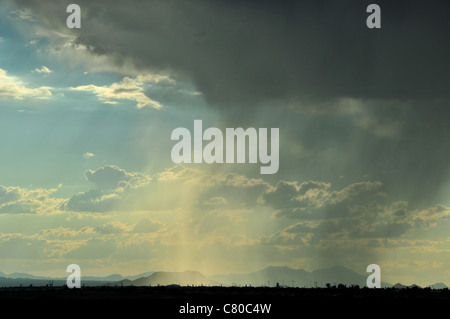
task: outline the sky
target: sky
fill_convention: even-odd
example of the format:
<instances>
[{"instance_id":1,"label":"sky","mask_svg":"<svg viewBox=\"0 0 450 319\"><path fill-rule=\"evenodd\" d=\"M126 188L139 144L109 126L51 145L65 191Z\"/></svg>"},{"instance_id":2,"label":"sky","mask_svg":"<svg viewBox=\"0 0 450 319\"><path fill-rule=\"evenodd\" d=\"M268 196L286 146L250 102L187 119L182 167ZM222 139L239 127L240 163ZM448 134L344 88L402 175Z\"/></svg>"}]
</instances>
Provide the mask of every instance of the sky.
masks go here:
<instances>
[{"instance_id":1,"label":"sky","mask_svg":"<svg viewBox=\"0 0 450 319\"><path fill-rule=\"evenodd\" d=\"M441 281L450 286L450 142L450 60L448 1L377 1L381 9L381 30L366 27L368 1L248 1L200 0L195 2L167 1L76 1L81 9L81 29L69 29L66 24L68 1L5 0L0 5L0 271L65 277L68 264L77 263L85 275L134 274L157 270L172 271L196 270L205 274L248 273L273 265L309 270L342 265L364 275L368 264L380 264L383 282L426 285ZM276 174L260 175L260 164L175 164L171 158L171 132L180 126L193 130L195 120L202 120L203 128L279 128L279 169Z\"/></svg>"}]
</instances>

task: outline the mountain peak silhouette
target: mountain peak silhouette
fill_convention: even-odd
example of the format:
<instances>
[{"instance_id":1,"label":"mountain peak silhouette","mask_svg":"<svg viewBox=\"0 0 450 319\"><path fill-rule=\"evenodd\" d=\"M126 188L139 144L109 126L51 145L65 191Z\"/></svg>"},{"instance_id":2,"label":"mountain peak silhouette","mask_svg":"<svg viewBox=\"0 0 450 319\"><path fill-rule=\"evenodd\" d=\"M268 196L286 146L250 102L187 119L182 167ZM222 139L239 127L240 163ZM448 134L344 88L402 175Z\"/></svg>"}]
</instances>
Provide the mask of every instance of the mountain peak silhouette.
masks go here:
<instances>
[{"instance_id":1,"label":"mountain peak silhouette","mask_svg":"<svg viewBox=\"0 0 450 319\"><path fill-rule=\"evenodd\" d=\"M169 285L192 286L190 285L199 286L217 286L221 284L208 278L199 272L196 271L187 270L183 272L171 272L161 271L155 272L148 276L139 278L134 280L125 280L121 281L122 285L144 286Z\"/></svg>"}]
</instances>

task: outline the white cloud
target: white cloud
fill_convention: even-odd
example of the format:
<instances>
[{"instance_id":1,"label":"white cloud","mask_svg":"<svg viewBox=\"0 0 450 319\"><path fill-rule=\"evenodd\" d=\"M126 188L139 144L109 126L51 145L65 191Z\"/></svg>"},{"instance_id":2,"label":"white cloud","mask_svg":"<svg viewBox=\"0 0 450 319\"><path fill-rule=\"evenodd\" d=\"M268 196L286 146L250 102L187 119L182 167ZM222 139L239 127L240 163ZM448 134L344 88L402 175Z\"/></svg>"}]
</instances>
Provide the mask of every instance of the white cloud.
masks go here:
<instances>
[{"instance_id":1,"label":"white cloud","mask_svg":"<svg viewBox=\"0 0 450 319\"><path fill-rule=\"evenodd\" d=\"M7 71L0 68L0 96L11 97L15 99L21 100L25 98L34 98L45 99L52 95L50 90L54 88L44 86L37 88L29 88L26 83L13 76L8 76Z\"/></svg>"},{"instance_id":2,"label":"white cloud","mask_svg":"<svg viewBox=\"0 0 450 319\"><path fill-rule=\"evenodd\" d=\"M203 204L206 205L214 206L219 205L224 205L228 204L228 202L224 197L216 196L218 197L213 197L208 200L204 201Z\"/></svg>"},{"instance_id":3,"label":"white cloud","mask_svg":"<svg viewBox=\"0 0 450 319\"><path fill-rule=\"evenodd\" d=\"M95 170L86 170L85 175L87 180L95 184L95 188L85 192L74 195L61 206L63 209L71 211L81 211L102 212L109 211L113 209L118 209L125 201L124 196L150 183L152 177L136 172L128 172L114 165L106 165Z\"/></svg>"},{"instance_id":4,"label":"white cloud","mask_svg":"<svg viewBox=\"0 0 450 319\"><path fill-rule=\"evenodd\" d=\"M13 14L13 18L17 20L25 20L31 22L35 22L37 21L35 17L33 17L31 13L27 10L23 10L17 9L17 10L10 12Z\"/></svg>"},{"instance_id":5,"label":"white cloud","mask_svg":"<svg viewBox=\"0 0 450 319\"><path fill-rule=\"evenodd\" d=\"M46 75L51 73L54 72L47 67L46 66L42 66L40 69L38 68L35 69L34 72L46 74Z\"/></svg>"},{"instance_id":6,"label":"white cloud","mask_svg":"<svg viewBox=\"0 0 450 319\"><path fill-rule=\"evenodd\" d=\"M108 222L110 223L103 224L96 227L95 226L95 231L98 233L107 235L112 234L122 234L122 233L130 231L132 228L126 224L125 223L117 222Z\"/></svg>"},{"instance_id":7,"label":"white cloud","mask_svg":"<svg viewBox=\"0 0 450 319\"><path fill-rule=\"evenodd\" d=\"M73 196L60 207L65 210L72 211L104 212L113 210L119 203L121 199L120 195L116 192L112 191L108 192L96 189L91 189L90 191L84 192L79 193Z\"/></svg>"},{"instance_id":8,"label":"white cloud","mask_svg":"<svg viewBox=\"0 0 450 319\"><path fill-rule=\"evenodd\" d=\"M153 100L147 96L144 92L145 87L162 81L173 82L173 80L166 76L149 74L147 75L139 75L135 78L125 77L119 82L114 83L108 86L97 86L93 84L85 85L71 88L72 90L93 92L103 103L112 104L116 104L118 100L129 100L137 102L137 108L152 107L150 108L159 109L163 106L157 101Z\"/></svg>"},{"instance_id":9,"label":"white cloud","mask_svg":"<svg viewBox=\"0 0 450 319\"><path fill-rule=\"evenodd\" d=\"M183 182L187 184L196 184L197 187L202 188L208 188L216 186L226 186L240 188L246 188L259 187L268 188L269 184L264 181L260 178L249 178L243 175L232 173L221 173L215 174L197 169L192 168L188 168L182 165L176 165L158 174L158 181L172 181Z\"/></svg>"},{"instance_id":10,"label":"white cloud","mask_svg":"<svg viewBox=\"0 0 450 319\"><path fill-rule=\"evenodd\" d=\"M148 218L145 218L136 223L133 229L134 234L135 233L149 233L154 232L160 228L161 227L161 223Z\"/></svg>"},{"instance_id":11,"label":"white cloud","mask_svg":"<svg viewBox=\"0 0 450 319\"><path fill-rule=\"evenodd\" d=\"M85 172L86 179L91 182L95 184L99 189L113 189L136 188L140 187L149 183L151 179L150 177L140 173L136 172L128 172L114 165L106 165L102 167L95 170L89 170Z\"/></svg>"},{"instance_id":12,"label":"white cloud","mask_svg":"<svg viewBox=\"0 0 450 319\"><path fill-rule=\"evenodd\" d=\"M33 237L48 239L61 238L72 238L83 236L88 236L94 234L95 232L94 228L93 228L89 226L85 226L80 229L77 230L66 227L58 226L57 228L53 228L45 229L42 230L37 234Z\"/></svg>"},{"instance_id":13,"label":"white cloud","mask_svg":"<svg viewBox=\"0 0 450 319\"><path fill-rule=\"evenodd\" d=\"M210 209L220 206L235 207L253 207L258 205L258 198L271 187L270 184L260 178L250 178L246 176L234 173L222 172L224 173L215 173L193 168L186 167L178 165L165 170L155 176L159 184L169 188L175 200L171 202L177 202L177 198L185 198L188 189L190 195L186 198L187 202L182 205L199 205L203 209ZM194 204L187 199L197 198ZM225 199L233 199L230 202Z\"/></svg>"},{"instance_id":14,"label":"white cloud","mask_svg":"<svg viewBox=\"0 0 450 319\"><path fill-rule=\"evenodd\" d=\"M57 210L60 205L64 200L52 197L50 196L58 190L56 189L29 189L11 186L8 187L0 185L0 213L18 214L23 213L48 213Z\"/></svg>"},{"instance_id":15,"label":"white cloud","mask_svg":"<svg viewBox=\"0 0 450 319\"><path fill-rule=\"evenodd\" d=\"M228 208L237 206L241 208L244 206L253 207L257 205L258 199L271 185L261 179L255 179L232 173L214 174L181 166L176 166L152 177L138 172L130 172L113 165L106 165L94 170L89 170L85 172L86 179L95 185L92 189L72 196L62 207L66 210L84 212L105 212L115 210L120 211L138 209L173 209L180 206L186 209L193 205L201 209L209 209L228 206ZM227 198L233 198L233 202L228 202Z\"/></svg>"},{"instance_id":16,"label":"white cloud","mask_svg":"<svg viewBox=\"0 0 450 319\"><path fill-rule=\"evenodd\" d=\"M355 204L363 199L379 197L385 195L381 191L382 183L377 181L375 182L362 182L354 183L338 191L335 190L331 191L329 189L332 184L314 181L307 181L300 184L296 182L279 181L276 185L263 194L263 201L268 205L281 210L281 216L285 214L294 216L296 212L302 215L305 210L320 208L333 207L351 200Z\"/></svg>"},{"instance_id":17,"label":"white cloud","mask_svg":"<svg viewBox=\"0 0 450 319\"><path fill-rule=\"evenodd\" d=\"M96 155L92 153L88 152L87 151L84 155L83 153L83 157L87 159L92 158L94 158Z\"/></svg>"}]
</instances>

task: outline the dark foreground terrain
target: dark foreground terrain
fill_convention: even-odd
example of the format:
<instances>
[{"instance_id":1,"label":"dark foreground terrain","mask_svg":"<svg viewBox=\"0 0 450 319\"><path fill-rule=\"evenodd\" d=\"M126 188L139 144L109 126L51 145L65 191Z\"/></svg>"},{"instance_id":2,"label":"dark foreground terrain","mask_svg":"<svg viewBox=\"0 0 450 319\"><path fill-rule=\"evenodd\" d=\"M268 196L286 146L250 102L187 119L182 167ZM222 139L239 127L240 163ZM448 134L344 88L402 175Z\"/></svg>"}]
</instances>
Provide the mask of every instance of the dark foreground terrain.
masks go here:
<instances>
[{"instance_id":1,"label":"dark foreground terrain","mask_svg":"<svg viewBox=\"0 0 450 319\"><path fill-rule=\"evenodd\" d=\"M9 308L19 314L36 314L44 311L50 316L60 313L59 310L72 313L106 315L138 315L147 318L179 317L194 318L200 317L253 318L301 318L312 312L322 315L335 315L339 313L357 317L369 315L396 315L415 314L419 311L425 311L430 315L438 315L438 307L450 306L450 293L448 289L437 290L416 288L404 289L386 288L382 289L352 288L307 288L199 287L161 286L159 287L86 287L78 289L69 289L65 287L34 287L0 288L0 305L2 309ZM206 314L205 306L211 307L211 312ZM192 311L194 308L196 313L182 313ZM266 311L269 304L270 310Z\"/></svg>"}]
</instances>

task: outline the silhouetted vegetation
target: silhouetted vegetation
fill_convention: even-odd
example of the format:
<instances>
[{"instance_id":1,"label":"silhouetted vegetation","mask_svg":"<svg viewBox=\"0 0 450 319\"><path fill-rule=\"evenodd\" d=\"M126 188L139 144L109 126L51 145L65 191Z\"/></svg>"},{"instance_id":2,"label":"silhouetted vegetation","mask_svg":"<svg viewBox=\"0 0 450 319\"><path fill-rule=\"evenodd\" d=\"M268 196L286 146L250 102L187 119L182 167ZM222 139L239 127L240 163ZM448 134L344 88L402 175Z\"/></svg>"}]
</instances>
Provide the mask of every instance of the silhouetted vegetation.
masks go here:
<instances>
[{"instance_id":1,"label":"silhouetted vegetation","mask_svg":"<svg viewBox=\"0 0 450 319\"><path fill-rule=\"evenodd\" d=\"M121 286L83 287L79 289L70 289L62 286L0 288L0 303L12 309L20 309L21 314L28 313L34 315L39 312L45 312L49 308L59 307L65 311L82 312L88 311L92 316L96 314L103 318L110 315L116 317L120 315L129 317L131 313L145 313L149 319L155 313L164 313L164 317L171 318L189 318L178 313L181 305L210 305L219 310L226 304L271 304L271 314L233 315L233 318L291 318L293 313L305 314L306 309L324 315L335 316L339 313L345 313L347 318L353 314L356 316L365 312L358 312L358 308L368 311L404 317L408 313L414 314L419 310L432 304L435 311L437 304L446 306L450 298L450 291L446 289L423 289L418 287L401 289L393 288L370 289L365 287L339 285L331 286L331 284L324 288L309 288L275 287L222 287L180 286L176 285L144 287L130 286ZM214 318L232 318L223 313L215 310Z\"/></svg>"},{"instance_id":2,"label":"silhouetted vegetation","mask_svg":"<svg viewBox=\"0 0 450 319\"><path fill-rule=\"evenodd\" d=\"M189 300L206 300L218 298L226 298L235 296L242 297L275 297L295 299L338 298L347 297L370 298L407 298L412 297L417 298L422 297L435 299L444 298L450 299L450 292L449 288L439 289L422 288L415 286L401 289L395 288L388 288L372 289L365 287L361 288L357 285L347 286L341 283L334 287L327 283L325 288L295 288L279 285L275 287L253 287L249 286L239 287L230 287L182 286L178 285L139 287L135 286L113 286L83 287L79 289L70 289L66 286L57 287L49 285L43 287L25 286L0 288L0 299L17 298L23 298L28 299L45 297L55 299L134 299L189 298Z\"/></svg>"}]
</instances>

